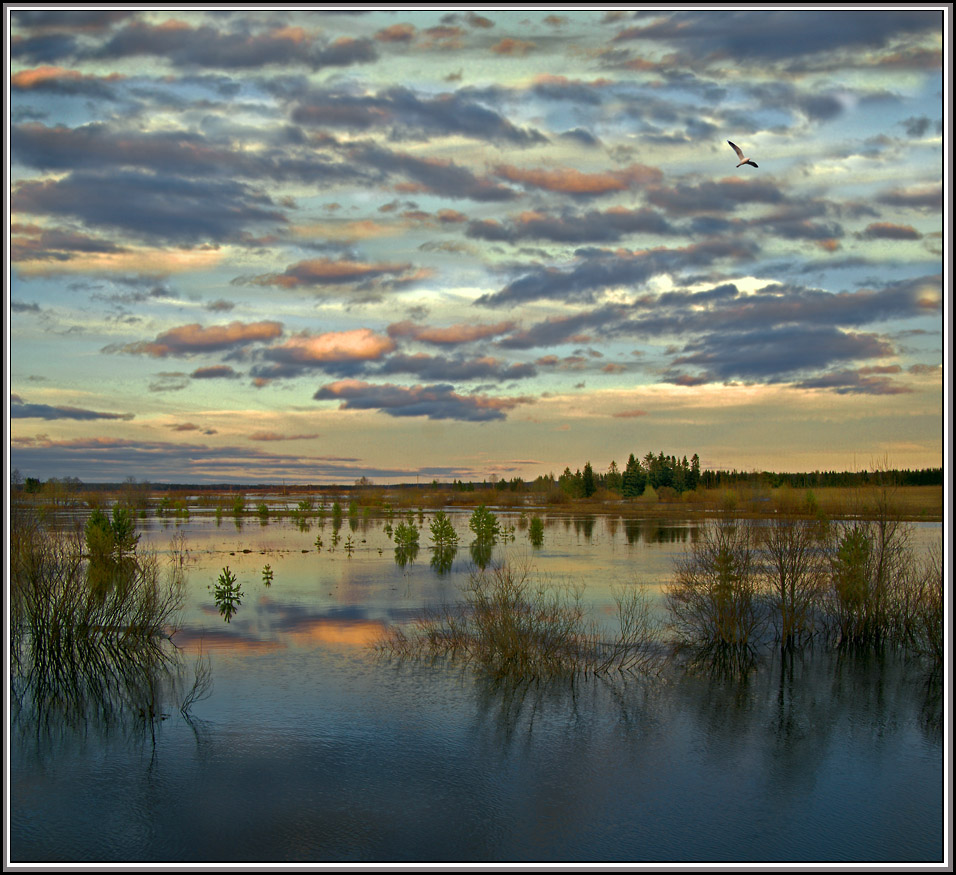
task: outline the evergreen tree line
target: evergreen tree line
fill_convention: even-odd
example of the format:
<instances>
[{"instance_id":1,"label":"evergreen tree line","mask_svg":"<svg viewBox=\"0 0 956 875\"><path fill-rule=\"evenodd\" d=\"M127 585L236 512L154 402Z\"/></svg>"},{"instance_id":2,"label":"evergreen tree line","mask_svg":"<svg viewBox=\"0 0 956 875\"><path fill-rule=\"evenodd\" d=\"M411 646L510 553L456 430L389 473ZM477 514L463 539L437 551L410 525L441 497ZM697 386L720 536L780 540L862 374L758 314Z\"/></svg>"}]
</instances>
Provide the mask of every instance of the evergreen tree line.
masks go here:
<instances>
[{"instance_id":1,"label":"evergreen tree line","mask_svg":"<svg viewBox=\"0 0 956 875\"><path fill-rule=\"evenodd\" d=\"M518 477L493 483L477 484L484 487L493 486L500 491L531 491L546 494L558 489L570 498L588 498L601 491L627 498L641 497L649 485L656 491L666 486L679 494L699 488L710 489L739 486L789 487L799 489L826 487L858 487L872 485L916 486L943 485L943 468L891 469L872 471L822 471L787 473L727 470L701 470L699 455L695 452L690 459L661 453L648 452L641 460L631 453L622 471L613 460L605 473L595 472L590 462L573 472L567 466L558 479L552 474L539 476L529 483ZM460 491L473 491L477 485L456 480L453 485Z\"/></svg>"},{"instance_id":2,"label":"evergreen tree line","mask_svg":"<svg viewBox=\"0 0 956 875\"><path fill-rule=\"evenodd\" d=\"M574 473L567 466L557 482L558 487L571 498L587 498L595 494L599 489L628 498L640 497L649 485L656 490L667 486L679 494L696 489L701 482L700 460L696 452L689 462L686 456L680 459L671 455L665 455L662 450L656 456L650 451L640 460L631 452L622 472L613 460L604 474L594 472L590 462Z\"/></svg>"}]
</instances>

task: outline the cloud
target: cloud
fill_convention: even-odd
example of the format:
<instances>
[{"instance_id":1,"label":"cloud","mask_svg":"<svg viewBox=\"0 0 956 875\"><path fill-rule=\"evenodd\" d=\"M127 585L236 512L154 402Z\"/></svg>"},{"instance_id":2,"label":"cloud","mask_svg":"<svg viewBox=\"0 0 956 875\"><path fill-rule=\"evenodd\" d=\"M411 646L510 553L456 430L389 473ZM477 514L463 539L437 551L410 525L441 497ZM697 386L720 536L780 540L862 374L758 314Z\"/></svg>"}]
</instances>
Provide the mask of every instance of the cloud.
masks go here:
<instances>
[{"instance_id":1,"label":"cloud","mask_svg":"<svg viewBox=\"0 0 956 875\"><path fill-rule=\"evenodd\" d=\"M361 181L365 176L355 166L318 151L313 143L269 143L269 137L255 131L257 147L253 149L236 149L236 133L226 130L217 138L210 134L179 129L145 131L129 128L120 123L91 123L72 128L62 125L52 126L32 122L14 126L11 131L11 155L15 161L26 166L47 170L81 170L96 174L114 172L120 167L131 171L135 168L165 177L195 178L201 181L217 178L233 181L239 176L260 185L262 180L336 183ZM142 185L142 176L131 176L131 185Z\"/></svg>"},{"instance_id":2,"label":"cloud","mask_svg":"<svg viewBox=\"0 0 956 875\"><path fill-rule=\"evenodd\" d=\"M298 63L314 70L369 62L378 58L373 40L342 37L331 41L320 42L298 27L266 29L256 33L242 27L230 32L208 25L193 27L184 22L171 19L156 25L143 21L134 21L119 30L103 45L82 55L97 60L142 57L161 57L177 67L200 67L235 70L256 69L272 64L286 66Z\"/></svg>"},{"instance_id":3,"label":"cloud","mask_svg":"<svg viewBox=\"0 0 956 875\"><path fill-rule=\"evenodd\" d=\"M884 192L876 197L877 202L893 207L914 209L922 211L939 212L943 205L943 195L942 186L937 184L931 185L897 188Z\"/></svg>"},{"instance_id":4,"label":"cloud","mask_svg":"<svg viewBox=\"0 0 956 875\"><path fill-rule=\"evenodd\" d=\"M660 182L663 176L659 169L633 163L628 167L612 171L589 173L566 167L553 169L534 168L526 169L508 165L497 165L494 170L496 175L511 182L517 183L529 188L536 188L578 197L593 197L633 190Z\"/></svg>"},{"instance_id":5,"label":"cloud","mask_svg":"<svg viewBox=\"0 0 956 875\"><path fill-rule=\"evenodd\" d=\"M802 389L825 389L840 394L893 395L909 393L913 391L910 387L895 382L885 377L867 375L864 369L855 371L851 370L844 370L823 374L819 376L803 380L795 384L795 388Z\"/></svg>"},{"instance_id":6,"label":"cloud","mask_svg":"<svg viewBox=\"0 0 956 875\"><path fill-rule=\"evenodd\" d=\"M226 325L203 327L197 323L181 326L162 333L153 341L132 343L127 345L106 347L104 351L148 355L153 357L182 356L236 349L255 343L263 343L273 340L282 334L282 323L271 321L244 323L235 321Z\"/></svg>"},{"instance_id":7,"label":"cloud","mask_svg":"<svg viewBox=\"0 0 956 875\"><path fill-rule=\"evenodd\" d=\"M632 409L621 411L611 414L615 418L639 418L648 415L646 410L639 409Z\"/></svg>"},{"instance_id":8,"label":"cloud","mask_svg":"<svg viewBox=\"0 0 956 875\"><path fill-rule=\"evenodd\" d=\"M235 379L241 375L228 365L219 365L196 369L190 375L192 379Z\"/></svg>"},{"instance_id":9,"label":"cloud","mask_svg":"<svg viewBox=\"0 0 956 875\"><path fill-rule=\"evenodd\" d=\"M56 66L46 65L39 67L21 71L11 76L10 83L12 92L23 92L46 93L73 96L83 96L110 100L115 99L114 84L126 78L119 74L111 74L104 77L100 77Z\"/></svg>"},{"instance_id":10,"label":"cloud","mask_svg":"<svg viewBox=\"0 0 956 875\"><path fill-rule=\"evenodd\" d=\"M520 349L555 346L572 340L584 342L591 340L589 332L593 330L602 330L619 322L627 314L624 307L605 307L568 316L552 316L538 322L530 327L516 331L499 341L501 348Z\"/></svg>"},{"instance_id":11,"label":"cloud","mask_svg":"<svg viewBox=\"0 0 956 875\"><path fill-rule=\"evenodd\" d=\"M204 306L205 309L211 312L227 312L232 310L236 306L233 302L222 299L216 299L218 300L207 302Z\"/></svg>"},{"instance_id":12,"label":"cloud","mask_svg":"<svg viewBox=\"0 0 956 875\"><path fill-rule=\"evenodd\" d=\"M44 10L16 10L11 12L11 22L20 30L32 30L41 32L58 31L67 26L71 32L93 34L107 31L116 24L136 14L132 10L104 10L64 9Z\"/></svg>"},{"instance_id":13,"label":"cloud","mask_svg":"<svg viewBox=\"0 0 956 875\"><path fill-rule=\"evenodd\" d=\"M648 189L646 196L649 202L672 214L689 215L711 212L723 214L731 213L740 205L757 203L768 204L781 204L785 199L783 192L772 182L764 180L749 180L729 178L713 182L706 182L694 185L679 184L670 187L654 186Z\"/></svg>"},{"instance_id":14,"label":"cloud","mask_svg":"<svg viewBox=\"0 0 956 875\"><path fill-rule=\"evenodd\" d=\"M314 289L330 286L359 285L373 281L407 278L413 266L407 263L373 263L325 258L317 258L298 262L289 266L281 274L266 274L252 278L250 281L258 285L272 285L287 289L293 289L302 287Z\"/></svg>"},{"instance_id":15,"label":"cloud","mask_svg":"<svg viewBox=\"0 0 956 875\"><path fill-rule=\"evenodd\" d=\"M471 221L466 232L467 237L491 241L515 243L528 239L547 240L553 242L573 244L582 243L608 243L617 242L631 234L670 234L676 231L657 211L646 208L632 210L624 207L616 207L603 211L592 210L585 213L564 212L559 215L551 215L538 211L528 211L503 222L496 220Z\"/></svg>"},{"instance_id":16,"label":"cloud","mask_svg":"<svg viewBox=\"0 0 956 875\"><path fill-rule=\"evenodd\" d=\"M887 341L874 334L845 332L834 328L820 327L786 326L746 331L713 332L686 344L681 353L672 360L674 368L690 364L703 370L701 376L713 383L737 379L778 381L802 372L819 370L840 361L879 358L891 355L896 351ZM674 382L673 374L667 381Z\"/></svg>"},{"instance_id":17,"label":"cloud","mask_svg":"<svg viewBox=\"0 0 956 875\"><path fill-rule=\"evenodd\" d=\"M407 154L395 152L369 144L362 144L351 149L350 153L354 162L359 165L366 165L388 175L401 174L412 182L396 185L397 190L407 193L429 193L454 198L466 198L486 202L510 201L518 196L513 189L499 184L488 178L476 176L471 170L450 160L421 158Z\"/></svg>"},{"instance_id":18,"label":"cloud","mask_svg":"<svg viewBox=\"0 0 956 875\"><path fill-rule=\"evenodd\" d=\"M375 35L375 39L387 43L403 43L412 41L415 37L417 30L414 25L407 23L398 23L379 30Z\"/></svg>"},{"instance_id":19,"label":"cloud","mask_svg":"<svg viewBox=\"0 0 956 875\"><path fill-rule=\"evenodd\" d=\"M12 394L10 401L10 418L37 418L47 420L57 420L64 419L88 421L93 420L132 420L135 416L129 413L121 414L103 412L68 406L56 406L24 402L18 395Z\"/></svg>"},{"instance_id":20,"label":"cloud","mask_svg":"<svg viewBox=\"0 0 956 875\"><path fill-rule=\"evenodd\" d=\"M479 395L459 395L450 384L419 385L408 387L391 384L372 384L356 380L343 380L321 387L313 397L317 400L340 400L340 409L376 410L394 417L424 416L430 419L449 419L479 422L506 419L506 411L522 403L530 403L528 398L495 398Z\"/></svg>"},{"instance_id":21,"label":"cloud","mask_svg":"<svg viewBox=\"0 0 956 875\"><path fill-rule=\"evenodd\" d=\"M216 180L192 180L177 176L160 176L128 170L117 170L107 173L73 172L60 179L27 180L14 185L11 200L12 210L32 214L66 216L82 220L87 226L121 231L148 240L159 240L194 246L208 242L249 242L249 226L266 225L272 227L286 223L285 213L275 208L271 198L239 182Z\"/></svg>"},{"instance_id":22,"label":"cloud","mask_svg":"<svg viewBox=\"0 0 956 875\"><path fill-rule=\"evenodd\" d=\"M616 288L638 286L655 276L674 273L693 268L698 270L720 260L747 262L753 260L758 251L756 243L750 239L731 239L709 240L682 248L645 250L638 252L599 250L582 252L576 265L565 272L548 266L536 266L498 291L480 296L475 303L482 306L512 306L537 300L568 301L592 301L599 293Z\"/></svg>"},{"instance_id":23,"label":"cloud","mask_svg":"<svg viewBox=\"0 0 956 875\"><path fill-rule=\"evenodd\" d=\"M594 147L601 145L601 141L598 138L585 128L577 127L560 133L561 138L573 141L579 145Z\"/></svg>"},{"instance_id":24,"label":"cloud","mask_svg":"<svg viewBox=\"0 0 956 875\"><path fill-rule=\"evenodd\" d=\"M347 361L366 361L380 358L395 348L395 343L390 338L377 334L369 329L357 329L348 331L331 332L318 335L304 334L297 334L281 345L271 347L264 352L265 356L277 361L287 361L308 364L320 364Z\"/></svg>"},{"instance_id":25,"label":"cloud","mask_svg":"<svg viewBox=\"0 0 956 875\"><path fill-rule=\"evenodd\" d=\"M671 337L684 342L663 380L681 384L734 380L777 381L799 377L844 360L881 358L895 353L890 343L878 335L858 332L863 326L894 322L940 311L942 296L942 276L934 275L887 284L882 288L835 294L814 289L772 285L743 296L732 283L694 292L682 291L638 295L629 303L617 303L558 317L550 317L504 336L497 344L504 349L552 348L569 342L587 342L596 336L606 340L628 338L651 340ZM683 368L693 364L701 373L690 376Z\"/></svg>"},{"instance_id":26,"label":"cloud","mask_svg":"<svg viewBox=\"0 0 956 875\"><path fill-rule=\"evenodd\" d=\"M264 442L294 441L299 440L312 440L320 437L319 433L310 433L285 435L274 432L268 432L260 431L247 435L248 439L253 441Z\"/></svg>"},{"instance_id":27,"label":"cloud","mask_svg":"<svg viewBox=\"0 0 956 875\"><path fill-rule=\"evenodd\" d=\"M811 16L800 10L749 10L743 11L726 11L717 17L708 11L682 11L657 14L651 21L622 29L615 38L616 42L639 41L644 43L656 41L681 49L684 63L692 59L720 61L731 57L736 63L802 59L806 56L834 52L844 49L878 49L890 46L903 35L937 32L940 25L938 12L915 10L882 10L880 15L860 14L855 11L818 9Z\"/></svg>"},{"instance_id":28,"label":"cloud","mask_svg":"<svg viewBox=\"0 0 956 875\"><path fill-rule=\"evenodd\" d=\"M480 140L526 146L547 142L547 138L536 130L517 127L495 110L459 93L448 93L424 98L405 87L397 86L373 95L359 95L326 91L312 92L303 96L292 110L291 119L299 125L338 128L360 131L388 128L393 139L411 138L426 139L433 136L461 135Z\"/></svg>"},{"instance_id":29,"label":"cloud","mask_svg":"<svg viewBox=\"0 0 956 875\"><path fill-rule=\"evenodd\" d=\"M10 239L11 261L15 263L28 262L68 262L79 256L94 254L105 254L109 255L129 253L129 249L105 239L62 228L44 228L20 225L13 228Z\"/></svg>"},{"instance_id":30,"label":"cloud","mask_svg":"<svg viewBox=\"0 0 956 875\"><path fill-rule=\"evenodd\" d=\"M115 482L127 471L154 481L204 483L276 482L280 479L295 482L352 482L360 476L397 477L408 476L409 470L370 466L353 456L304 456L299 450L287 456L267 452L245 445L211 445L200 443L178 443L160 440L137 440L100 437L54 440L41 436L15 440L11 449L12 464L23 470L61 470L73 472L83 480ZM423 467L432 476L446 476L458 470Z\"/></svg>"},{"instance_id":31,"label":"cloud","mask_svg":"<svg viewBox=\"0 0 956 875\"><path fill-rule=\"evenodd\" d=\"M524 56L537 47L534 42L509 37L502 39L493 45L490 50L495 54L511 56Z\"/></svg>"},{"instance_id":32,"label":"cloud","mask_svg":"<svg viewBox=\"0 0 956 875\"><path fill-rule=\"evenodd\" d=\"M335 373L353 374L361 372L369 362L378 360L395 349L395 342L389 337L378 334L368 329L356 329L347 331L332 332L316 335L305 333L295 335L282 344L270 347L262 351L262 358L269 363L258 365L252 369L252 377L262 381L291 378L319 369Z\"/></svg>"},{"instance_id":33,"label":"cloud","mask_svg":"<svg viewBox=\"0 0 956 875\"><path fill-rule=\"evenodd\" d=\"M492 324L472 323L461 323L442 328L417 324L410 321L389 324L387 331L391 338L410 338L420 342L438 345L456 345L483 340L506 333L514 329L516 323L512 321L505 321Z\"/></svg>"},{"instance_id":34,"label":"cloud","mask_svg":"<svg viewBox=\"0 0 956 875\"><path fill-rule=\"evenodd\" d=\"M869 224L860 236L866 239L920 240L923 235L911 226L885 222Z\"/></svg>"},{"instance_id":35,"label":"cloud","mask_svg":"<svg viewBox=\"0 0 956 875\"><path fill-rule=\"evenodd\" d=\"M468 359L417 354L415 355L393 355L386 360L380 369L382 374L413 374L422 380L453 380L457 381L488 380L504 381L528 378L536 375L536 369L530 364L510 364L491 356L484 356Z\"/></svg>"}]
</instances>

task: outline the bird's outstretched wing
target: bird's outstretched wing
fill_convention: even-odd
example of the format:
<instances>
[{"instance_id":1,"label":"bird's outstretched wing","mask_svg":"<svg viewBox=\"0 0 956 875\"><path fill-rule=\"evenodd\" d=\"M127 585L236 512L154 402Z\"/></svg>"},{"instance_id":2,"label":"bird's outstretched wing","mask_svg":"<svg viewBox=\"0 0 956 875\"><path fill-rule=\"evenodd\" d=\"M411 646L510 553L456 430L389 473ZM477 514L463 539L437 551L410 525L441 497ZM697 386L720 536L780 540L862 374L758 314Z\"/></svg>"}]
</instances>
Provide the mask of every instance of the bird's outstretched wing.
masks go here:
<instances>
[{"instance_id":1,"label":"bird's outstretched wing","mask_svg":"<svg viewBox=\"0 0 956 875\"><path fill-rule=\"evenodd\" d=\"M732 142L728 140L728 144L732 147L737 155L739 160L743 161L745 157L742 152L741 149Z\"/></svg>"}]
</instances>

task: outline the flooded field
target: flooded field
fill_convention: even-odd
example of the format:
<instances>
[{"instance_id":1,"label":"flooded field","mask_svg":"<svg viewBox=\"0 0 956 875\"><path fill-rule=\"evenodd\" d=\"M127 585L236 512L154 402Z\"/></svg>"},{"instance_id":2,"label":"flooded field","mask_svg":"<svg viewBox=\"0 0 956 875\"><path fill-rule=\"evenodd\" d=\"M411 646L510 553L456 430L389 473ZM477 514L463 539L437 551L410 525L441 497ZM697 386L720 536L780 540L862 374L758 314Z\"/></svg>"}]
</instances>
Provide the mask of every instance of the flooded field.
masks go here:
<instances>
[{"instance_id":1,"label":"flooded field","mask_svg":"<svg viewBox=\"0 0 956 875\"><path fill-rule=\"evenodd\" d=\"M498 684L450 661L427 663L386 659L370 647L386 627L407 624L425 609L458 601L479 560L530 567L541 580L581 585L587 608L600 623L612 623L616 592L643 585L658 612L676 560L700 535L699 522L629 520L611 515L545 515L541 547L531 545L528 514L498 513L504 533L489 558L470 549L469 511L448 512L461 544L449 561L434 562L428 534L433 511L412 514L421 535L419 550L397 552L393 531L406 515L280 519L192 513L188 519L141 519L139 548L181 557L187 594L178 629L161 656L104 680L74 669L44 687L15 685L11 719L11 861L264 862L766 862L939 861L943 852L943 701L921 663L896 656L846 655L819 646L785 658L772 650L747 678L727 679L672 666L656 678L585 678L574 683ZM939 524L918 524L913 538L927 545L940 536ZM231 595L224 599L220 584L227 568Z\"/></svg>"}]
</instances>

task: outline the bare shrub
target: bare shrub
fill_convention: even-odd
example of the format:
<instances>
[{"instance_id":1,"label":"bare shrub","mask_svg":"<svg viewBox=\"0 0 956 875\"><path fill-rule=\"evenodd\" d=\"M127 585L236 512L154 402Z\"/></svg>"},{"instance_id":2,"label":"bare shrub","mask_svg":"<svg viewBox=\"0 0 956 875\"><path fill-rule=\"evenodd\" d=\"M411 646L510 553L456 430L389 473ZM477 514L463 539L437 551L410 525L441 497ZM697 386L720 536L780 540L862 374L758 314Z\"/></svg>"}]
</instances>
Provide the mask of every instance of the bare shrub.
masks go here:
<instances>
[{"instance_id":1,"label":"bare shrub","mask_svg":"<svg viewBox=\"0 0 956 875\"><path fill-rule=\"evenodd\" d=\"M502 565L475 572L470 578L463 603L424 613L408 631L392 626L375 645L381 652L402 658L450 658L473 665L486 677L524 680L571 679L580 675L646 671L654 664L651 638L656 629L642 591L633 590L618 597L619 634L609 642L589 618L581 587L540 582L525 568Z\"/></svg>"},{"instance_id":2,"label":"bare shrub","mask_svg":"<svg viewBox=\"0 0 956 875\"><path fill-rule=\"evenodd\" d=\"M888 490L882 489L874 506L865 509L865 515L834 526L829 546L830 582L827 604L829 615L842 643L856 645L871 645L885 643L894 639L901 626L899 612L901 605L900 592L905 587L915 561L911 545L911 530L893 506Z\"/></svg>"},{"instance_id":3,"label":"bare shrub","mask_svg":"<svg viewBox=\"0 0 956 875\"><path fill-rule=\"evenodd\" d=\"M687 552L675 561L675 579L665 592L671 627L677 646L704 650L726 648L750 649L755 643L763 623L759 607L757 581L757 566L751 526L736 522L717 522L704 527L701 536Z\"/></svg>"},{"instance_id":4,"label":"bare shrub","mask_svg":"<svg viewBox=\"0 0 956 875\"><path fill-rule=\"evenodd\" d=\"M758 567L762 588L766 592L773 609L772 618L776 638L786 647L813 636L817 623L817 608L825 586L825 569L821 547L822 528L816 523L798 518L794 514L782 513L771 519L766 526L753 526L759 551Z\"/></svg>"}]
</instances>

